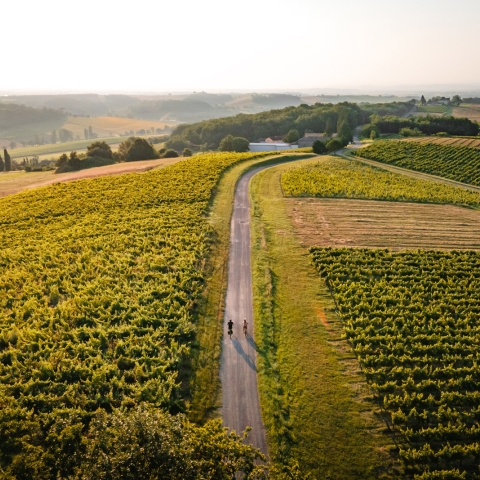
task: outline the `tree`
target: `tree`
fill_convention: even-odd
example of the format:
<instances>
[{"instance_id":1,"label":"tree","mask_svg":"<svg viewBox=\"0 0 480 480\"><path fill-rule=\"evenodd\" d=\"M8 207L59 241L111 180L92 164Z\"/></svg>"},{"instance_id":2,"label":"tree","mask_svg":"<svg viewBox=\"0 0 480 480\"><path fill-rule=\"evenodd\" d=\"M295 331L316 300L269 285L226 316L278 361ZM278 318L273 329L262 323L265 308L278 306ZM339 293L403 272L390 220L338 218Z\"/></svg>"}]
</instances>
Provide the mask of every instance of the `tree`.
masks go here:
<instances>
[{"instance_id":1,"label":"tree","mask_svg":"<svg viewBox=\"0 0 480 480\"><path fill-rule=\"evenodd\" d=\"M293 143L298 141L300 137L299 131L295 129L291 129L283 138L283 141L287 143Z\"/></svg>"},{"instance_id":2,"label":"tree","mask_svg":"<svg viewBox=\"0 0 480 480\"><path fill-rule=\"evenodd\" d=\"M337 139L332 139L326 144L326 148L327 148L329 152L333 152L335 154L337 153L335 152L342 148L342 143Z\"/></svg>"},{"instance_id":3,"label":"tree","mask_svg":"<svg viewBox=\"0 0 480 480\"><path fill-rule=\"evenodd\" d=\"M4 167L4 171L7 172L11 171L11 166L12 166L11 162L11 158L8 152L7 153L7 149L4 149L4 162L5 166Z\"/></svg>"},{"instance_id":4,"label":"tree","mask_svg":"<svg viewBox=\"0 0 480 480\"><path fill-rule=\"evenodd\" d=\"M89 157L95 157L108 159L112 159L112 151L110 147L106 142L102 141L96 141L87 147L86 155Z\"/></svg>"},{"instance_id":5,"label":"tree","mask_svg":"<svg viewBox=\"0 0 480 480\"><path fill-rule=\"evenodd\" d=\"M334 123L332 118L330 117L329 117L326 124L325 131L325 132L327 136L331 136L334 132Z\"/></svg>"},{"instance_id":6,"label":"tree","mask_svg":"<svg viewBox=\"0 0 480 480\"><path fill-rule=\"evenodd\" d=\"M313 143L312 148L314 153L319 154L324 154L328 152L328 150L324 142L320 141L321 140L317 140Z\"/></svg>"},{"instance_id":7,"label":"tree","mask_svg":"<svg viewBox=\"0 0 480 480\"><path fill-rule=\"evenodd\" d=\"M462 100L460 96L458 95L454 95L451 101L451 104L459 106L462 102Z\"/></svg>"},{"instance_id":8,"label":"tree","mask_svg":"<svg viewBox=\"0 0 480 480\"><path fill-rule=\"evenodd\" d=\"M345 119L340 125L337 131L338 131L339 141L341 142L345 145L353 141L353 133L347 120Z\"/></svg>"},{"instance_id":9,"label":"tree","mask_svg":"<svg viewBox=\"0 0 480 480\"><path fill-rule=\"evenodd\" d=\"M58 159L57 158L56 166L59 167L60 167L68 162L68 158L67 154L63 153L64 154L60 155Z\"/></svg>"},{"instance_id":10,"label":"tree","mask_svg":"<svg viewBox=\"0 0 480 480\"><path fill-rule=\"evenodd\" d=\"M92 126L89 126L88 129L88 133L89 137L87 138L92 139L94 138L93 135L93 131Z\"/></svg>"},{"instance_id":11,"label":"tree","mask_svg":"<svg viewBox=\"0 0 480 480\"><path fill-rule=\"evenodd\" d=\"M63 128L60 128L58 133L60 141L63 143L63 142L67 142L73 140L73 132Z\"/></svg>"},{"instance_id":12,"label":"tree","mask_svg":"<svg viewBox=\"0 0 480 480\"><path fill-rule=\"evenodd\" d=\"M219 147L220 151L241 152L248 151L249 147L249 143L247 139L240 137L235 137L231 135L227 135L227 136L223 138L221 142Z\"/></svg>"},{"instance_id":13,"label":"tree","mask_svg":"<svg viewBox=\"0 0 480 480\"><path fill-rule=\"evenodd\" d=\"M57 143L57 135L56 130L53 130L51 134L51 141L53 144Z\"/></svg>"},{"instance_id":14,"label":"tree","mask_svg":"<svg viewBox=\"0 0 480 480\"><path fill-rule=\"evenodd\" d=\"M188 148L185 148L182 153L183 157L191 157L193 154L192 150Z\"/></svg>"},{"instance_id":15,"label":"tree","mask_svg":"<svg viewBox=\"0 0 480 480\"><path fill-rule=\"evenodd\" d=\"M374 140L378 138L378 134L376 129L371 129L370 135L370 139Z\"/></svg>"},{"instance_id":16,"label":"tree","mask_svg":"<svg viewBox=\"0 0 480 480\"><path fill-rule=\"evenodd\" d=\"M84 131L84 135L85 139L89 139L89 133L87 128L85 128Z\"/></svg>"},{"instance_id":17,"label":"tree","mask_svg":"<svg viewBox=\"0 0 480 480\"><path fill-rule=\"evenodd\" d=\"M10 145L9 143L11 149L15 149L17 145L15 141L10 141Z\"/></svg>"},{"instance_id":18,"label":"tree","mask_svg":"<svg viewBox=\"0 0 480 480\"><path fill-rule=\"evenodd\" d=\"M3 172L5 168L5 165L1 155L0 156L0 172Z\"/></svg>"},{"instance_id":19,"label":"tree","mask_svg":"<svg viewBox=\"0 0 480 480\"><path fill-rule=\"evenodd\" d=\"M421 105L424 106L427 104L426 100L424 96L425 95L422 95L420 101Z\"/></svg>"},{"instance_id":20,"label":"tree","mask_svg":"<svg viewBox=\"0 0 480 480\"><path fill-rule=\"evenodd\" d=\"M134 161L154 159L160 157L156 151L152 145L146 140L142 138L136 138L128 149L125 159L127 162Z\"/></svg>"}]
</instances>

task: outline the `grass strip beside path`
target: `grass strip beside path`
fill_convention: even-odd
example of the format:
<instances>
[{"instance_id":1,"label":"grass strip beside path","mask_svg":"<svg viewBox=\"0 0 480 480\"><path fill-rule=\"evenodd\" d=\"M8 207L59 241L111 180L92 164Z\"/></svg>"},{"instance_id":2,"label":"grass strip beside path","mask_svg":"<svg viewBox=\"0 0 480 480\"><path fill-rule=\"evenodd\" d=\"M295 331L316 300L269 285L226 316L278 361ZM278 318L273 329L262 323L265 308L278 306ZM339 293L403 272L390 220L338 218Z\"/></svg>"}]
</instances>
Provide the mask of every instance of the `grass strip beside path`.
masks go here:
<instances>
[{"instance_id":1,"label":"grass strip beside path","mask_svg":"<svg viewBox=\"0 0 480 480\"><path fill-rule=\"evenodd\" d=\"M287 215L280 185L281 173L291 167L284 165L262 171L251 180L252 216L252 257L254 310L256 326L255 339L258 345L259 386L263 416L268 435L271 458L277 466L298 462L301 470L314 478L343 480L358 479L391 478L393 461L387 451L391 449L389 436L383 435L384 426L372 413L374 407L369 400L370 393L355 358L346 342L342 338L343 327L335 312L335 304L326 286L312 266L307 250L301 247L294 235L292 225Z\"/></svg>"},{"instance_id":2,"label":"grass strip beside path","mask_svg":"<svg viewBox=\"0 0 480 480\"><path fill-rule=\"evenodd\" d=\"M193 359L195 375L192 379L192 397L189 412L190 420L200 423L216 415L221 399L219 370L221 354L221 340L223 333L223 321L225 297L227 285L228 261L230 242L230 226L236 185L241 176L248 171L262 165L267 165L312 157L307 154L299 155L292 154L252 159L236 165L225 172L217 187L211 206L209 222L213 229L213 235L209 260L205 267L206 285L202 300L197 309L198 341L197 350Z\"/></svg>"}]
</instances>

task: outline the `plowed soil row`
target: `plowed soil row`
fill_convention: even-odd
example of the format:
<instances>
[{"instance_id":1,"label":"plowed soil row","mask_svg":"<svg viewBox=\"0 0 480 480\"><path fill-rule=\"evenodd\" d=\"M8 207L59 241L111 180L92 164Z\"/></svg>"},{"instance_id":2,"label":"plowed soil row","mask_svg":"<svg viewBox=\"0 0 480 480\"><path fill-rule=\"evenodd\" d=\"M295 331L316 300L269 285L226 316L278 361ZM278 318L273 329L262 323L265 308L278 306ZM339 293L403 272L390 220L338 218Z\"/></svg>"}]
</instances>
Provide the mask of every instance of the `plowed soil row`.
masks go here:
<instances>
[{"instance_id":1,"label":"plowed soil row","mask_svg":"<svg viewBox=\"0 0 480 480\"><path fill-rule=\"evenodd\" d=\"M445 250L460 249L469 249L480 250L480 211L455 206L361 200L339 199L300 199L286 198L285 201L291 218L295 226L295 232L304 246L386 248L393 250L412 249L420 248Z\"/></svg>"}]
</instances>

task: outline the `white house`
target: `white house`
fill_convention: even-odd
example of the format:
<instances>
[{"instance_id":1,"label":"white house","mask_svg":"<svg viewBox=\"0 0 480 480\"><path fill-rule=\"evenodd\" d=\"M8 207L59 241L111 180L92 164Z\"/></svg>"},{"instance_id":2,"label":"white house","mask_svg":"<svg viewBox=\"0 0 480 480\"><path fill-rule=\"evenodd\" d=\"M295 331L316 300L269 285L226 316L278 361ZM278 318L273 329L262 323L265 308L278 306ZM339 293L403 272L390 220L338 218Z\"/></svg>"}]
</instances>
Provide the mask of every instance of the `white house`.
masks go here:
<instances>
[{"instance_id":1,"label":"white house","mask_svg":"<svg viewBox=\"0 0 480 480\"><path fill-rule=\"evenodd\" d=\"M287 143L279 142L274 143L249 143L249 150L252 152L277 151L298 149L298 145L292 145Z\"/></svg>"}]
</instances>

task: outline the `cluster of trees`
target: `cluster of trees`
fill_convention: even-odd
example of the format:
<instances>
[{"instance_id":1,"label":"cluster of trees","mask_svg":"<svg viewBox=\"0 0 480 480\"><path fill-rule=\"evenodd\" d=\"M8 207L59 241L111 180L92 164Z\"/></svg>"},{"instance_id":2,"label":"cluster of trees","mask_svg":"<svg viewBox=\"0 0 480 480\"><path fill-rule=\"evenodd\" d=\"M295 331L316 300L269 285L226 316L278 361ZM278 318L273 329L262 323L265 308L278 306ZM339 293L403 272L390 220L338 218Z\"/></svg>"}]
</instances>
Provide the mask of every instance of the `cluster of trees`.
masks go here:
<instances>
[{"instance_id":1,"label":"cluster of trees","mask_svg":"<svg viewBox=\"0 0 480 480\"><path fill-rule=\"evenodd\" d=\"M160 153L156 151L152 144L143 138L137 137L130 137L120 144L117 152L112 152L111 147L104 141L97 141L88 146L86 153L78 154L75 150L68 155L64 153L58 159L56 164L57 168L57 173L63 173L67 171L74 171L113 163L155 159L162 157L171 157L178 156L177 152L172 150L162 149Z\"/></svg>"},{"instance_id":2,"label":"cluster of trees","mask_svg":"<svg viewBox=\"0 0 480 480\"><path fill-rule=\"evenodd\" d=\"M8 149L4 149L4 155L3 160L1 154L0 157L0 172L8 172L12 170L12 163L11 158L7 150Z\"/></svg>"},{"instance_id":3,"label":"cluster of trees","mask_svg":"<svg viewBox=\"0 0 480 480\"><path fill-rule=\"evenodd\" d=\"M352 103L344 102L335 105L318 103L311 106L304 104L297 107L288 107L281 110L273 110L256 114L240 114L236 116L203 121L195 124L183 124L176 127L167 143L167 147L180 150L186 147L197 146L203 149L216 150L224 138L229 135L244 138L251 142L258 141L259 138L265 138L273 136L287 136L293 129L301 138L307 131L316 132L325 132L331 135L342 128L342 138L351 138L353 129L358 125L367 123L372 114L389 114L402 115L410 110L412 105L410 102L403 103L399 102L388 104L364 105L360 106Z\"/></svg>"},{"instance_id":4,"label":"cluster of trees","mask_svg":"<svg viewBox=\"0 0 480 480\"><path fill-rule=\"evenodd\" d=\"M416 129L423 134L430 135L445 132L450 135L469 136L474 136L478 135L480 129L479 125L475 122L466 118L458 118L450 116L438 117L429 116L404 118L396 116L386 116L372 115L369 123L363 126L361 133L363 137L371 137L374 130L376 135L381 133L388 134L398 134L403 129L407 128L412 130Z\"/></svg>"},{"instance_id":5,"label":"cluster of trees","mask_svg":"<svg viewBox=\"0 0 480 480\"><path fill-rule=\"evenodd\" d=\"M467 97L469 98L464 98L463 101L464 103L475 104L480 104L480 98L478 97Z\"/></svg>"},{"instance_id":6,"label":"cluster of trees","mask_svg":"<svg viewBox=\"0 0 480 480\"><path fill-rule=\"evenodd\" d=\"M93 132L92 126L89 126L87 130L87 128L84 129L84 135L85 139L94 139L98 137L98 135L97 134Z\"/></svg>"}]
</instances>

